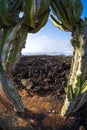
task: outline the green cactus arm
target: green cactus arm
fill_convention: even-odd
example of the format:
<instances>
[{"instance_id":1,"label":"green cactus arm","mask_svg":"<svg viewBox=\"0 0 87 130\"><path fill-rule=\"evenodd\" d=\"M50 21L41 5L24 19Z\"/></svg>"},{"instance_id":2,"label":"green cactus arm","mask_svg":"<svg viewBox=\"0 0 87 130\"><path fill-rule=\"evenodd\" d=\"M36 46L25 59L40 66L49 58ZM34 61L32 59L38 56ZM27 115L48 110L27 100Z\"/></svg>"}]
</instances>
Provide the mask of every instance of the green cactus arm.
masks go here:
<instances>
[{"instance_id":1,"label":"green cactus arm","mask_svg":"<svg viewBox=\"0 0 87 130\"><path fill-rule=\"evenodd\" d=\"M7 28L2 31L1 29L2 34L0 44L0 54L1 56L2 52L5 42L7 39L7 38L9 35L11 28Z\"/></svg>"},{"instance_id":2,"label":"green cactus arm","mask_svg":"<svg viewBox=\"0 0 87 130\"><path fill-rule=\"evenodd\" d=\"M39 19L39 23L37 27L35 28L37 29L30 30L30 33L35 33L39 31L42 27L44 27L47 22L50 10L46 11Z\"/></svg>"},{"instance_id":3,"label":"green cactus arm","mask_svg":"<svg viewBox=\"0 0 87 130\"><path fill-rule=\"evenodd\" d=\"M63 116L77 111L79 108L83 106L86 101L87 103L87 27L85 26L84 25L82 33L79 34L79 40L78 38L80 45L81 46L75 46L75 47L72 63L70 74L69 76L67 88L68 88L70 84L72 88L71 94L73 98L70 101L70 96L69 98L68 93L70 93L70 90L67 90L66 95L65 101L61 112L61 116L62 114ZM75 37L78 35L73 36L73 38L74 38L75 39ZM73 41L75 42L75 40Z\"/></svg>"},{"instance_id":4,"label":"green cactus arm","mask_svg":"<svg viewBox=\"0 0 87 130\"><path fill-rule=\"evenodd\" d=\"M4 24L8 25L9 23L7 21L7 13L8 5L7 0L0 0L0 16L1 20L5 23Z\"/></svg>"},{"instance_id":5,"label":"green cactus arm","mask_svg":"<svg viewBox=\"0 0 87 130\"><path fill-rule=\"evenodd\" d=\"M1 57L2 61L2 64L4 68L4 70L10 70L10 69L14 63L15 60L17 55L18 55L19 51L21 51L21 50L24 45L26 37L28 30L28 29L25 25L23 28L23 25L19 24L15 26L10 33L8 38L4 45L4 46Z\"/></svg>"},{"instance_id":6,"label":"green cactus arm","mask_svg":"<svg viewBox=\"0 0 87 130\"><path fill-rule=\"evenodd\" d=\"M64 26L61 22L55 19L53 15L50 15L50 19L55 26L61 30L64 31L68 32L69 30L68 31L66 27L64 27Z\"/></svg>"},{"instance_id":7,"label":"green cactus arm","mask_svg":"<svg viewBox=\"0 0 87 130\"><path fill-rule=\"evenodd\" d=\"M82 11L83 7L81 1L79 0L75 1L77 0L74 1L66 0L52 0L51 3L51 7L54 14L55 15L56 15L58 19L63 25L64 26L66 27L68 31L73 32L74 27L75 29L76 24L78 24L79 23L81 18L80 18ZM74 16L73 14L74 11ZM78 10L77 8L78 6Z\"/></svg>"},{"instance_id":8,"label":"green cactus arm","mask_svg":"<svg viewBox=\"0 0 87 130\"><path fill-rule=\"evenodd\" d=\"M56 15L59 21L61 21L61 23L68 29L66 30L72 31L73 30L73 26L71 26L70 22L67 16L68 16L60 3L60 1L53 0L52 2L51 0L51 6L54 14ZM55 12L56 13L54 13L54 12Z\"/></svg>"},{"instance_id":9,"label":"green cactus arm","mask_svg":"<svg viewBox=\"0 0 87 130\"><path fill-rule=\"evenodd\" d=\"M20 97L20 95L19 95L15 86L15 83L13 82L12 73L11 75L11 70L13 66L16 59L16 57L19 52L19 50L21 50L25 41L27 32L28 32L28 28L24 27L26 26L22 27L24 26L20 24L18 25L17 25L13 28L10 30L10 33L8 37L6 37L6 40L4 40L5 42L3 45L3 47L1 55L0 70L1 68L0 73L0 81L1 79L3 89L8 99L12 102L14 106L17 111L24 112L23 104L22 103ZM8 36L6 34L4 35Z\"/></svg>"},{"instance_id":10,"label":"green cactus arm","mask_svg":"<svg viewBox=\"0 0 87 130\"><path fill-rule=\"evenodd\" d=\"M16 111L23 112L24 112L24 107L21 101L21 99L17 90L13 81L12 76L9 75L11 74L4 72L4 71L2 67L1 68L1 63L0 66L0 80L2 84L2 87L6 95L9 100L14 106Z\"/></svg>"},{"instance_id":11,"label":"green cactus arm","mask_svg":"<svg viewBox=\"0 0 87 130\"><path fill-rule=\"evenodd\" d=\"M39 10L37 12L40 17L43 13L44 15L44 12L48 10L50 4L50 0L43 0L39 2L37 0L37 5L39 6ZM42 7L43 7L43 8L42 9Z\"/></svg>"},{"instance_id":12,"label":"green cactus arm","mask_svg":"<svg viewBox=\"0 0 87 130\"><path fill-rule=\"evenodd\" d=\"M24 108L19 94L15 86L12 75L12 68L14 67L16 58L25 44L27 33L31 32L34 33L35 33L41 29L46 23L50 12L49 7L50 0L46 1L48 2L46 6L45 7L46 0L26 0L22 0L18 2L17 0L11 0L7 1L5 0L3 1L1 0L2 3L1 4L4 2L5 6L4 4L3 7L6 6L4 13L6 15L1 15L0 19L2 20L0 27L3 31L3 36L0 40L1 40L0 43L0 78L2 85L4 91L8 98L14 106L16 110L20 112L24 112ZM19 16L20 11L23 11L23 16L21 19ZM43 7L44 4L44 9ZM14 11L15 9L15 13ZM1 6L0 7L1 9Z\"/></svg>"},{"instance_id":13,"label":"green cactus arm","mask_svg":"<svg viewBox=\"0 0 87 130\"><path fill-rule=\"evenodd\" d=\"M45 12L47 16L47 12L49 12L49 8L50 0L45 1L47 0L39 0L41 1L35 0L30 0L32 1L28 0L27 1L27 3L25 0L24 11L24 21L25 25L26 25L30 28L32 29L30 30L33 30L37 28L40 24L42 20L40 19L44 18ZM46 1L47 3L45 7L45 5ZM47 22L47 19L46 20Z\"/></svg>"},{"instance_id":14,"label":"green cactus arm","mask_svg":"<svg viewBox=\"0 0 87 130\"><path fill-rule=\"evenodd\" d=\"M68 0L53 0L51 1L51 5L54 15L56 15L58 19L59 20L55 20L56 19L52 18L52 21L54 24L55 25L62 30L64 30L65 29L61 27L65 27L66 27L67 30L72 32L72 36L71 43L73 45L74 51L73 56L70 73L68 80L66 95L65 101L61 112L61 116L62 114L63 116L74 112L78 110L87 100L87 23L86 21L81 19L81 17L83 6L81 2L81 0L76 0L72 1ZM62 10L63 13L62 14L60 10ZM62 23L62 26L59 24L61 23ZM68 22L65 21L69 20L68 21ZM60 21L60 23L58 22L59 21ZM65 17L66 15L66 19Z\"/></svg>"},{"instance_id":15,"label":"green cactus arm","mask_svg":"<svg viewBox=\"0 0 87 130\"><path fill-rule=\"evenodd\" d=\"M35 23L34 19L35 15L35 5L34 0L27 0L29 1L25 2L24 8L24 12L25 16L24 14L25 19L24 20L26 25L32 27L30 28L35 28Z\"/></svg>"}]
</instances>

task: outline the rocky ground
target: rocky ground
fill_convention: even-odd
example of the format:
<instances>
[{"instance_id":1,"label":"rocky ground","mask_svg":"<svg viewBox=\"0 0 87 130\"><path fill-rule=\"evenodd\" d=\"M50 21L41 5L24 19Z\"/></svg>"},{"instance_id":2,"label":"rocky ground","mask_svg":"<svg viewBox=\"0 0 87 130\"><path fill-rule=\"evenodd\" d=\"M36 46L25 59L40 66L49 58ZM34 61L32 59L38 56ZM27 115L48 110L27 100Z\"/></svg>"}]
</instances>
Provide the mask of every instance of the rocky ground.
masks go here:
<instances>
[{"instance_id":1,"label":"rocky ground","mask_svg":"<svg viewBox=\"0 0 87 130\"><path fill-rule=\"evenodd\" d=\"M86 108L83 107L83 108L76 113L71 115L67 117L61 117L60 113L64 101L65 95L65 90L67 85L67 81L69 74L70 67L71 61L71 57L59 56L22 56L17 64L15 70L13 70L13 77L16 84L17 89L18 89L22 99L22 101L25 107L25 114L17 113L16 114L13 110L13 106L9 103L7 103L6 98L5 96L4 100L2 97L3 95L1 90L1 99L2 103L0 103L0 118L1 124L0 122L1 129L12 130L40 130L86 130L87 128Z\"/></svg>"},{"instance_id":2,"label":"rocky ground","mask_svg":"<svg viewBox=\"0 0 87 130\"><path fill-rule=\"evenodd\" d=\"M69 57L61 57L63 56L58 57L44 56L29 56L31 57L26 56L21 58L14 71L13 72L13 76L16 83L28 92L30 93L30 91L31 91L38 94L42 96L55 93L58 89L59 93L60 93L64 94L64 88L66 87L67 83L68 73L69 75L70 64L71 58Z\"/></svg>"}]
</instances>

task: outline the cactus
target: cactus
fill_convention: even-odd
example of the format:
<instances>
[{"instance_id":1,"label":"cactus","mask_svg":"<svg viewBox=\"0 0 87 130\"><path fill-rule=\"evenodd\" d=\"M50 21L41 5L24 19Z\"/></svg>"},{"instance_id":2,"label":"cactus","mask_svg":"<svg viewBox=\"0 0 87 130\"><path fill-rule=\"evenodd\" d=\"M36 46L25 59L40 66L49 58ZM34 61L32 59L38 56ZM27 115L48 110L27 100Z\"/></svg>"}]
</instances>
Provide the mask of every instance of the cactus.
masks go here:
<instances>
[{"instance_id":1,"label":"cactus","mask_svg":"<svg viewBox=\"0 0 87 130\"><path fill-rule=\"evenodd\" d=\"M7 97L11 102L14 106L16 110L20 112L24 112L24 107L21 100L20 96L15 86L12 75L12 69L15 64L16 59L17 55L21 52L21 50L24 46L26 42L26 39L27 33L35 33L41 29L46 23L49 15L50 10L49 9L50 0L11 0L0 0L0 80L2 84L3 89ZM23 12L23 17L19 17L20 12Z\"/></svg>"},{"instance_id":2,"label":"cactus","mask_svg":"<svg viewBox=\"0 0 87 130\"><path fill-rule=\"evenodd\" d=\"M82 19L81 17L83 6L81 2L81 0L51 0L51 7L54 14L49 16L54 25L60 29L67 32L68 31L72 32L72 36L71 43L74 49L72 61L71 67L70 74L68 78L68 82L67 86L65 102L64 103L61 113L62 116L75 112L87 101L87 21L86 19ZM57 19L53 16L56 15Z\"/></svg>"},{"instance_id":3,"label":"cactus","mask_svg":"<svg viewBox=\"0 0 87 130\"><path fill-rule=\"evenodd\" d=\"M87 19L82 19L81 16L83 7L81 1L82 0L50 0L18 0L20 1L14 0L0 0L0 80L2 84L3 89L7 97L11 102L14 106L16 110L20 112L24 112L24 107L21 100L20 96L15 86L12 75L12 69L15 64L16 58L21 51L21 50L24 46L26 42L26 39L27 33L35 33L39 31L46 23L48 19L49 13L50 12L49 7L50 3L53 13L57 16L57 20L53 15L50 15L50 18L54 25L60 29L67 32L68 31L72 32L72 36L71 43L74 49L72 62L71 67L67 88L65 101L61 112L61 115L65 116L63 115L69 114L78 110L87 100ZM22 12L24 16L20 17L19 16L20 12Z\"/></svg>"}]
</instances>

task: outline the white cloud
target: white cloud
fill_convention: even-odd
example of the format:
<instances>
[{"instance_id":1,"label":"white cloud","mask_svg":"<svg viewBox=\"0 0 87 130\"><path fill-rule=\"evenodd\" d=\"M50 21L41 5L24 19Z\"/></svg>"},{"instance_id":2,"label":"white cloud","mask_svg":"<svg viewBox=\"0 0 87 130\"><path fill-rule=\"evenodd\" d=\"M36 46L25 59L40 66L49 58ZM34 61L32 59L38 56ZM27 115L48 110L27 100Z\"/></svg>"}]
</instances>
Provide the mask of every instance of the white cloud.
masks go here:
<instances>
[{"instance_id":1,"label":"white cloud","mask_svg":"<svg viewBox=\"0 0 87 130\"><path fill-rule=\"evenodd\" d=\"M72 54L72 48L70 44L69 43L69 39L68 42L66 38L64 41L64 38L62 39L59 38L53 39L53 37L50 37L46 35L41 35L35 34L37 35L29 34L27 38L26 43L25 49L22 50L23 55L24 54L26 54L33 53L31 54L37 53L48 54L52 54L56 53L54 54L59 54L59 53L68 55Z\"/></svg>"}]
</instances>

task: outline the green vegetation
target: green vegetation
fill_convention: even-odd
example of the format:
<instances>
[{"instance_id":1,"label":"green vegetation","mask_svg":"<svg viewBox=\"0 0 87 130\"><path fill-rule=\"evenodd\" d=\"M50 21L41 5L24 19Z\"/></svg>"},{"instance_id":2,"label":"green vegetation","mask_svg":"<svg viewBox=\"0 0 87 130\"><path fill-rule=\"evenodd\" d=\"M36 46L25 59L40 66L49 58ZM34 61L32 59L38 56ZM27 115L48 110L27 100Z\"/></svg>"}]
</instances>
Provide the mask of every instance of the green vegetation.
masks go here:
<instances>
[{"instance_id":1,"label":"green vegetation","mask_svg":"<svg viewBox=\"0 0 87 130\"><path fill-rule=\"evenodd\" d=\"M24 108L20 98L19 93L18 93L12 78L12 72L11 74L12 69L15 64L16 57L20 54L22 48L24 47L26 39L27 33L35 33L41 29L46 23L47 22L50 10L49 9L50 0L11 0L0 0L0 80L2 84L3 89L8 98L13 104L16 110L20 112L24 112ZM24 16L20 17L20 13L24 14L22 15Z\"/></svg>"},{"instance_id":2,"label":"green vegetation","mask_svg":"<svg viewBox=\"0 0 87 130\"><path fill-rule=\"evenodd\" d=\"M16 58L20 53L25 44L27 33L35 33L39 31L46 23L48 19L49 13L50 12L49 7L51 6L54 15L50 15L50 18L54 25L60 29L67 32L68 31L72 32L72 36L71 43L74 49L72 63L69 77L68 82L66 94L66 98L64 104L61 114L64 116L64 115L69 114L78 110L87 100L87 19L82 19L81 16L83 7L81 1L82 0L18 0L0 0L0 78L3 88L4 91L7 96L7 97L13 104L16 110L20 112L24 112L24 108L19 95L15 86L15 83L13 82L12 75L11 71L15 64ZM24 14L20 17L20 13Z\"/></svg>"},{"instance_id":3,"label":"green vegetation","mask_svg":"<svg viewBox=\"0 0 87 130\"><path fill-rule=\"evenodd\" d=\"M66 93L66 97L63 108L62 109L61 113L63 116L69 114L78 110L87 100L87 23L86 19L82 19L81 16L83 7L81 1L82 0L52 0L51 3L52 10L56 18L52 15L50 16L51 20L55 26L64 31L68 31L72 32L72 36L71 43L74 49L73 56L70 73L68 81L67 89Z\"/></svg>"}]
</instances>

